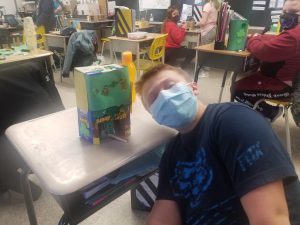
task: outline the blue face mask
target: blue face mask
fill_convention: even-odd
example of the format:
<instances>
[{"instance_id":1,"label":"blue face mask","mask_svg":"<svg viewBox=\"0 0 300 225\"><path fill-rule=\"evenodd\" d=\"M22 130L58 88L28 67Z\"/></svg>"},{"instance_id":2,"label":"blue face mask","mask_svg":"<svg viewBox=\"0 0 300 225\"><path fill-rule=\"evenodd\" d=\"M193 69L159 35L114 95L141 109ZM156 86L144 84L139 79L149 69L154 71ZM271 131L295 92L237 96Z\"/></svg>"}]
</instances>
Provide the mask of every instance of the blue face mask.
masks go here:
<instances>
[{"instance_id":1,"label":"blue face mask","mask_svg":"<svg viewBox=\"0 0 300 225\"><path fill-rule=\"evenodd\" d=\"M153 117L159 124L167 126L176 129L184 128L187 126L195 119L198 109L196 96L195 96L190 88L186 84L182 83L178 83L174 85L169 89L160 91L159 95L150 107L150 111Z\"/></svg>"}]
</instances>

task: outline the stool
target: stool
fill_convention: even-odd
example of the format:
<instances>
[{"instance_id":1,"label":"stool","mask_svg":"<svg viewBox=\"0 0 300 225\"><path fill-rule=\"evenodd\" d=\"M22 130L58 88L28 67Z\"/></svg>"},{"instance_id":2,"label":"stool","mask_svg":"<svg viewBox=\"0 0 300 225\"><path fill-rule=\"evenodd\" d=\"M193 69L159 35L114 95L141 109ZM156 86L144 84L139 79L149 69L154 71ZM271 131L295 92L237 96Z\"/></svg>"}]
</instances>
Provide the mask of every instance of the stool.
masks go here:
<instances>
[{"instance_id":1,"label":"stool","mask_svg":"<svg viewBox=\"0 0 300 225\"><path fill-rule=\"evenodd\" d=\"M105 57L103 55L105 44L110 42L111 40L108 38L101 38L100 41L102 42L101 53L101 57ZM115 52L113 52L115 59L115 63L118 63L117 57Z\"/></svg>"},{"instance_id":2,"label":"stool","mask_svg":"<svg viewBox=\"0 0 300 225\"><path fill-rule=\"evenodd\" d=\"M258 101L254 104L253 110L254 109L256 109L261 102L269 102L277 105L278 106L283 106L284 110L284 114L283 115L285 118L285 123L286 141L286 147L289 155L292 157L291 140L290 136L289 119L289 110L288 110L291 105L292 105L291 100L284 100L266 99L262 99Z\"/></svg>"}]
</instances>

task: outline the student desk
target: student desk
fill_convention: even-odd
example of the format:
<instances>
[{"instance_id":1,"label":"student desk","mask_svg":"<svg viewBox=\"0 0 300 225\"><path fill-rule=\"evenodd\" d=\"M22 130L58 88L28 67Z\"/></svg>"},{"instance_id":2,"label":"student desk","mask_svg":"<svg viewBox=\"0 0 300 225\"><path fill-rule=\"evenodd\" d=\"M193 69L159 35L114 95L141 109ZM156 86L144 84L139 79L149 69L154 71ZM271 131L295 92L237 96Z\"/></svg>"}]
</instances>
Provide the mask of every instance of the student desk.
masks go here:
<instances>
[{"instance_id":1,"label":"student desk","mask_svg":"<svg viewBox=\"0 0 300 225\"><path fill-rule=\"evenodd\" d=\"M244 51L214 50L214 43L195 47L196 53L196 59L197 59L195 68L194 81L196 82L198 81L198 77L201 67L207 66L224 70L224 74L220 92L218 102L221 102L223 91L225 84L228 71L233 71L232 84L235 82L237 74L245 72L247 60L251 53L246 50ZM231 101L233 101L233 96L231 96Z\"/></svg>"},{"instance_id":2,"label":"student desk","mask_svg":"<svg viewBox=\"0 0 300 225\"><path fill-rule=\"evenodd\" d=\"M6 56L6 59L2 60L0 60L0 69L12 65L16 65L20 62L37 61L41 62L45 62L46 64L47 69L50 74L50 78L54 83L53 69L52 71L51 61L51 57L53 54L52 52L44 50L36 49L37 50L33 50L33 51L15 54L8 56Z\"/></svg>"},{"instance_id":3,"label":"student desk","mask_svg":"<svg viewBox=\"0 0 300 225\"><path fill-rule=\"evenodd\" d=\"M6 135L30 168L40 179L46 188L53 196L65 212L59 224L77 224L113 200L137 185L156 170L161 156L154 162L146 157L149 153L157 155L158 148L162 148L170 139L176 135L175 131L157 124L145 110L139 100L133 105L133 112L131 116L131 135L127 144L111 139L100 145L93 145L80 138L78 132L77 111L75 108L62 111L39 118L14 125L10 127L6 130ZM121 175L122 168L125 173L124 177L129 176L127 179L105 189L92 197L93 201L84 199L84 193L99 186L96 181L103 179L107 176L115 177L119 170ZM22 181L26 206L31 225L36 225L37 222L27 180L28 169L24 169L22 175ZM128 170L131 175L128 176Z\"/></svg>"},{"instance_id":4,"label":"student desk","mask_svg":"<svg viewBox=\"0 0 300 225\"><path fill-rule=\"evenodd\" d=\"M132 54L136 55L136 60L137 74L139 78L140 72L140 57L142 44L144 44L150 41L149 45L151 45L152 41L157 37L161 35L162 34L154 33L148 33L146 38L137 40L129 39L125 37L119 37L115 36L107 37L111 40L110 45L110 51L111 63L113 60L113 52L121 52L128 51L132 52ZM163 58L163 64L164 62L164 56Z\"/></svg>"},{"instance_id":5,"label":"student desk","mask_svg":"<svg viewBox=\"0 0 300 225\"><path fill-rule=\"evenodd\" d=\"M51 32L53 33L46 34L44 35L46 40L45 43L45 49L47 50L51 50L51 48L59 48L63 49L64 55L66 54L68 41L69 37L70 36L64 36L59 34L61 33Z\"/></svg>"},{"instance_id":6,"label":"student desk","mask_svg":"<svg viewBox=\"0 0 300 225\"><path fill-rule=\"evenodd\" d=\"M196 29L192 30L187 30L185 35L185 39L184 40L183 45L188 47L189 48L193 48L193 44L195 46L199 46L200 44L201 38L201 34L200 29Z\"/></svg>"}]
</instances>

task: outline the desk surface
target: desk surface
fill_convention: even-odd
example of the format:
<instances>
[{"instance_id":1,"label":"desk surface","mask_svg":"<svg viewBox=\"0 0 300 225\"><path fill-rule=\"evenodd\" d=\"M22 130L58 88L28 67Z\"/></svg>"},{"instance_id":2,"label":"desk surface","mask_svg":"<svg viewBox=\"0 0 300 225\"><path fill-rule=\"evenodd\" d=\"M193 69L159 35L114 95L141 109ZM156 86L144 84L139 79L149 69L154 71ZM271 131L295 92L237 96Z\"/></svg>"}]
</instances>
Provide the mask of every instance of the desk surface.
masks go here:
<instances>
[{"instance_id":1,"label":"desk surface","mask_svg":"<svg viewBox=\"0 0 300 225\"><path fill-rule=\"evenodd\" d=\"M22 61L38 58L43 57L51 56L53 53L49 51L37 49L36 50L26 53L23 54L25 55L13 55L7 56L5 60L0 60L0 66L8 63L12 63Z\"/></svg>"},{"instance_id":2,"label":"desk surface","mask_svg":"<svg viewBox=\"0 0 300 225\"><path fill-rule=\"evenodd\" d=\"M16 30L19 28L15 27L1 27L0 25L0 30L6 30L10 31L12 30Z\"/></svg>"},{"instance_id":3,"label":"desk surface","mask_svg":"<svg viewBox=\"0 0 300 225\"><path fill-rule=\"evenodd\" d=\"M114 22L114 20L102 20L98 21L79 21L82 23L95 24L99 23L103 23Z\"/></svg>"},{"instance_id":4,"label":"desk surface","mask_svg":"<svg viewBox=\"0 0 300 225\"><path fill-rule=\"evenodd\" d=\"M71 36L64 36L59 33L50 33L48 34L44 34L44 36L53 37L65 38L69 38Z\"/></svg>"},{"instance_id":5,"label":"desk surface","mask_svg":"<svg viewBox=\"0 0 300 225\"><path fill-rule=\"evenodd\" d=\"M215 50L214 47L214 43L210 43L212 44L208 44L199 46L198 45L195 49L198 51L214 53L228 55L234 56L245 57L245 58L249 56L250 56L250 52L246 51L248 50L242 51L237 51L221 50Z\"/></svg>"},{"instance_id":6,"label":"desk surface","mask_svg":"<svg viewBox=\"0 0 300 225\"><path fill-rule=\"evenodd\" d=\"M132 42L141 42L145 41L152 40L157 37L163 34L155 33L148 33L146 38L142 39L134 40L136 39L130 39L125 37L109 36L111 37L107 37L112 40L120 40Z\"/></svg>"},{"instance_id":7,"label":"desk surface","mask_svg":"<svg viewBox=\"0 0 300 225\"><path fill-rule=\"evenodd\" d=\"M77 118L77 110L74 108L11 126L6 130L6 134L17 150L32 170L44 183L48 191L57 195L62 195L74 192L124 165L151 150L165 143L177 133L173 130L161 126L154 122L150 114L146 112L139 101L135 103L131 117L132 124L131 130L132 134L128 143L124 143L110 139L106 142L100 145L94 145L87 142L79 137Z\"/></svg>"}]
</instances>

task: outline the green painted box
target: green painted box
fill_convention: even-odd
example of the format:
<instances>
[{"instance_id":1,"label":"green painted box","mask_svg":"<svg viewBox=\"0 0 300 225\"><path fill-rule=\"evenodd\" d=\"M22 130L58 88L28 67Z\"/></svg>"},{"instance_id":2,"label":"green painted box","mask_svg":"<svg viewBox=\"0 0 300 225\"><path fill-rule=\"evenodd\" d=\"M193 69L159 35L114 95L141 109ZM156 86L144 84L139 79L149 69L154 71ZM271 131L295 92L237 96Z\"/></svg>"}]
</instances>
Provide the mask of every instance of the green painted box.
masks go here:
<instances>
[{"instance_id":1,"label":"green painted box","mask_svg":"<svg viewBox=\"0 0 300 225\"><path fill-rule=\"evenodd\" d=\"M115 64L110 64L112 65L81 67L75 68L74 78L75 84L76 99L78 111L78 116L79 132L80 136L92 143L99 144L109 137L116 137L126 140L130 134L130 119L131 97L131 91L128 72L128 68Z\"/></svg>"}]
</instances>

